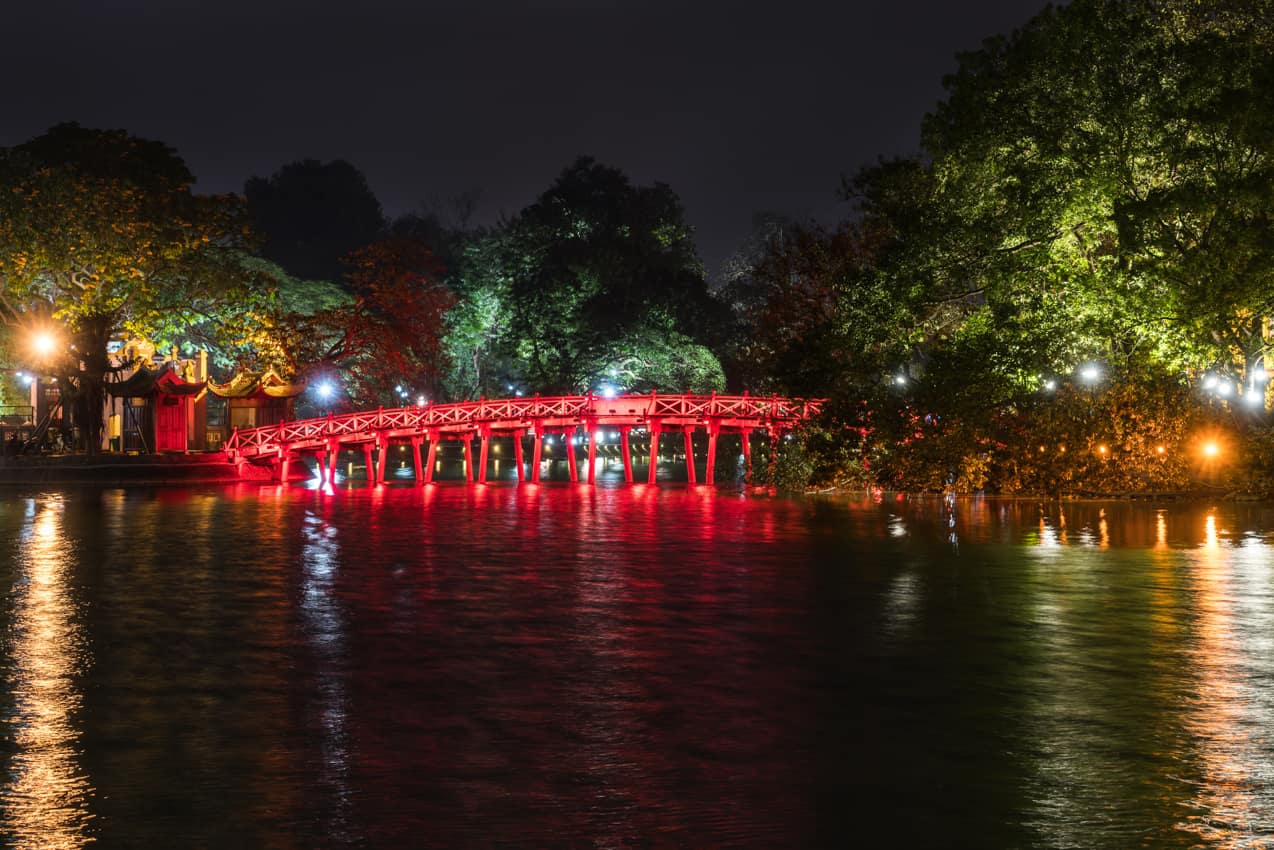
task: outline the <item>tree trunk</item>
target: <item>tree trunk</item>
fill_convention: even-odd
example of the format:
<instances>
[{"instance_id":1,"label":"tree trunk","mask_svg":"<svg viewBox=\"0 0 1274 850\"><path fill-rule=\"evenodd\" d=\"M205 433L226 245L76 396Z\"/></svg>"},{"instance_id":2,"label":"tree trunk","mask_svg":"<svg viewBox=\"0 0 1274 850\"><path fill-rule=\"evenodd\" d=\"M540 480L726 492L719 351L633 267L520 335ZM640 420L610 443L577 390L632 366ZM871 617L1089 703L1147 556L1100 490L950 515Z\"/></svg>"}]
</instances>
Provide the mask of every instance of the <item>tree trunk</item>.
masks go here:
<instances>
[{"instance_id":1,"label":"tree trunk","mask_svg":"<svg viewBox=\"0 0 1274 850\"><path fill-rule=\"evenodd\" d=\"M113 316L106 314L96 314L82 317L76 322L74 335L80 370L78 375L79 389L77 402L74 408L75 423L80 430L83 449L90 455L98 455L101 449L104 421L103 415L105 392L104 387L106 376L112 370L107 349L115 324Z\"/></svg>"}]
</instances>

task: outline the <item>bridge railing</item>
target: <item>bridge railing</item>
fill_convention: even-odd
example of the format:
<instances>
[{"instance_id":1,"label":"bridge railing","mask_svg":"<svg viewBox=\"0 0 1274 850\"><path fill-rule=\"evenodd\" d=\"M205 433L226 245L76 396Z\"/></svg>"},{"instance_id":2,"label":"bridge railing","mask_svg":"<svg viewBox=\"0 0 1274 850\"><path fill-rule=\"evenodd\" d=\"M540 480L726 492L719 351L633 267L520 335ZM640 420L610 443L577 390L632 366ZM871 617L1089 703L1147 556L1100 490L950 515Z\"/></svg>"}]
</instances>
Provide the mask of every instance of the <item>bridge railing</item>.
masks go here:
<instances>
[{"instance_id":1,"label":"bridge railing","mask_svg":"<svg viewBox=\"0 0 1274 850\"><path fill-rule=\"evenodd\" d=\"M606 398L592 395L484 400L353 412L234 431L224 448L230 452L248 455L271 451L281 446L314 443L354 436L367 437L380 432L425 432L432 429L465 428L494 423L528 426L539 420L565 420L582 424L588 419L632 416L641 421L654 417L708 422L712 417L756 422L758 428L768 425L791 427L814 416L821 408L823 401L780 397L707 395L629 395Z\"/></svg>"}]
</instances>

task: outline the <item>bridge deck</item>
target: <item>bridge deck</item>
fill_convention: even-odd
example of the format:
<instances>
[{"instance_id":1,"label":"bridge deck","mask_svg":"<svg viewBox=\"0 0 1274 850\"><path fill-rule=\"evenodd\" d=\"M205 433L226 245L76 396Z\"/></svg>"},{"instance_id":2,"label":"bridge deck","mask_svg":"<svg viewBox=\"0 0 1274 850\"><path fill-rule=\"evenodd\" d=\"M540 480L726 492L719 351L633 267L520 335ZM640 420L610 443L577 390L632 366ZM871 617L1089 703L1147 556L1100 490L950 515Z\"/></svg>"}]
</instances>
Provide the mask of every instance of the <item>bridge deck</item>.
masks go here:
<instances>
[{"instance_id":1,"label":"bridge deck","mask_svg":"<svg viewBox=\"0 0 1274 850\"><path fill-rule=\"evenodd\" d=\"M487 450L491 437L513 437L519 481L524 473L521 436L534 437L531 480L538 481L543 438L553 434L571 435L582 428L587 436L588 479L591 484L596 447L591 436L599 427L619 430L626 480L632 480L629 434L634 429L644 429L651 434L649 480L653 483L659 435L669 430L683 433L686 446L688 478L695 482L690 437L699 428L708 433L707 483L712 483L717 437L723 433L743 434L744 457L750 459L750 434L762 430L772 441L818 413L823 401L758 396L660 395L654 393L607 398L594 395L497 399L355 412L235 431L224 446L235 463L267 461L278 465L281 480L286 481L288 464L297 453L312 452L319 456L321 474L327 477L327 455L349 447L362 447L370 468L373 448L380 454L375 479L383 481L387 445L392 440L412 442L418 483L431 480L437 446L443 440L460 440L465 446L467 477L475 469L471 458L472 440L479 439L481 459L477 469L477 481L485 481ZM572 480L578 480L573 446L567 458ZM428 463L422 467L419 450L426 440L429 445Z\"/></svg>"}]
</instances>

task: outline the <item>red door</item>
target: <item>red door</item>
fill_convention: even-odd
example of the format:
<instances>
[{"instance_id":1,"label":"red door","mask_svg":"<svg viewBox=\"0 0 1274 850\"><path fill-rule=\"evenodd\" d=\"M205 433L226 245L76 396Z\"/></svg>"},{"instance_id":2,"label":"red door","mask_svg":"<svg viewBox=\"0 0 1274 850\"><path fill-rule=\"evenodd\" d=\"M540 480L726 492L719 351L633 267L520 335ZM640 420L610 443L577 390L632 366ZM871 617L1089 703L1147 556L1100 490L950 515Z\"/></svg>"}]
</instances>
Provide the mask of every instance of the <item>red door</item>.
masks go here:
<instances>
[{"instance_id":1,"label":"red door","mask_svg":"<svg viewBox=\"0 0 1274 850\"><path fill-rule=\"evenodd\" d=\"M159 395L156 413L156 451L185 451L187 447L186 442L186 406L182 397L163 395Z\"/></svg>"}]
</instances>

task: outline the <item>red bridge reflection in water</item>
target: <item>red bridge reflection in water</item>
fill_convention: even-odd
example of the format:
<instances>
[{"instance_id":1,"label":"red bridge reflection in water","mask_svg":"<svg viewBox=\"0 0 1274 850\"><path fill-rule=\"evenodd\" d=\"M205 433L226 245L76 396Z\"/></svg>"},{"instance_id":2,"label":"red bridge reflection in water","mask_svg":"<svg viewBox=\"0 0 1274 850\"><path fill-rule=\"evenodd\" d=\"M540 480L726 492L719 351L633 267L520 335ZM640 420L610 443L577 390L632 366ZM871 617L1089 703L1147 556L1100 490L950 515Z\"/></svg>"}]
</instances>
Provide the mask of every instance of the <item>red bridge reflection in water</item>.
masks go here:
<instances>
[{"instance_id":1,"label":"red bridge reflection in water","mask_svg":"<svg viewBox=\"0 0 1274 850\"><path fill-rule=\"evenodd\" d=\"M649 435L648 483L655 483L660 435L679 432L684 438L688 482L695 483L692 438L696 430L706 431L708 442L705 484L713 484L718 437L723 434L740 434L745 464L751 465L751 435L761 433L772 443L820 411L823 401L772 397L658 394L606 397L592 395L498 399L356 412L235 431L225 446L230 459L242 470L244 463L269 464L282 482L288 482L289 464L308 452L316 457L324 483L330 482L339 450L362 448L370 481L384 483L390 442L411 443L416 483L431 482L440 443L457 440L463 444L466 480L485 481L489 448L493 439L511 439L518 481L526 480L523 438L532 439L530 481L539 482L544 438L562 435L571 482L579 481L576 453L579 442L587 444L587 482L593 484L599 428L618 431L625 481L633 482L630 435L635 431ZM473 440L478 440L478 464L473 463ZM427 442L427 457L422 464L421 448Z\"/></svg>"}]
</instances>

